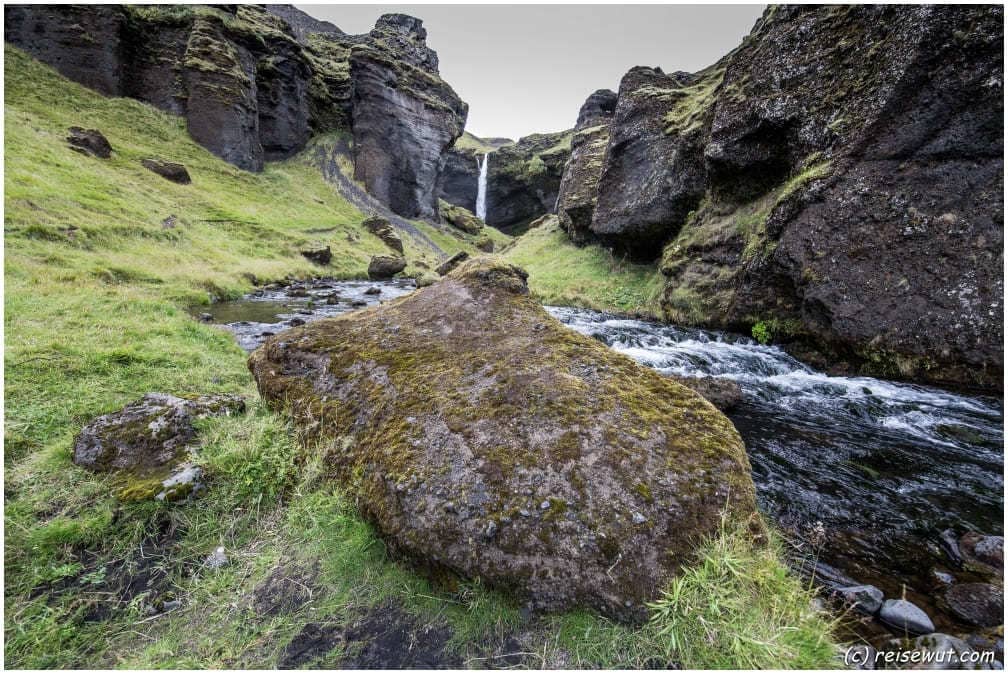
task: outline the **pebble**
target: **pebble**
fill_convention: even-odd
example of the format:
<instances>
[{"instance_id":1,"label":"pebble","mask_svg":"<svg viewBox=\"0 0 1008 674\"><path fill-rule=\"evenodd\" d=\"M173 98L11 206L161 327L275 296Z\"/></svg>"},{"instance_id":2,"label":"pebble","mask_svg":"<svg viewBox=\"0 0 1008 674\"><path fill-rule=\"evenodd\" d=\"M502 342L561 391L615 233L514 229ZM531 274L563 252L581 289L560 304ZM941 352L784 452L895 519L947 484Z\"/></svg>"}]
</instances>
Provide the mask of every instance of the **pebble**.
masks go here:
<instances>
[{"instance_id":1,"label":"pebble","mask_svg":"<svg viewBox=\"0 0 1008 674\"><path fill-rule=\"evenodd\" d=\"M207 557L204 564L207 568L216 569L221 568L229 563L229 560L225 552L225 548L223 546L219 546L209 555Z\"/></svg>"},{"instance_id":2,"label":"pebble","mask_svg":"<svg viewBox=\"0 0 1008 674\"><path fill-rule=\"evenodd\" d=\"M954 577L950 574L936 569L931 572L936 580L945 585L951 585L954 581Z\"/></svg>"},{"instance_id":3,"label":"pebble","mask_svg":"<svg viewBox=\"0 0 1008 674\"><path fill-rule=\"evenodd\" d=\"M540 509L545 511L549 509L550 507L550 502L548 501L542 501L540 505Z\"/></svg>"},{"instance_id":4,"label":"pebble","mask_svg":"<svg viewBox=\"0 0 1008 674\"><path fill-rule=\"evenodd\" d=\"M642 524L646 522L647 518L639 512L634 512L632 518L633 524Z\"/></svg>"}]
</instances>

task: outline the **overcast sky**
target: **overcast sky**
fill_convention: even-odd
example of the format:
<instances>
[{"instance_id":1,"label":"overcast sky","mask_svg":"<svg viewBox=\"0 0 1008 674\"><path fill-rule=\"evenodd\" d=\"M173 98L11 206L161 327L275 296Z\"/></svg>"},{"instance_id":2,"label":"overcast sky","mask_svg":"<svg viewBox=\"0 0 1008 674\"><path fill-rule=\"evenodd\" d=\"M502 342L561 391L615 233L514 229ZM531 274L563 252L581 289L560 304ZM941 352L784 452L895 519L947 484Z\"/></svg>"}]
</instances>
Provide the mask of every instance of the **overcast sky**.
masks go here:
<instances>
[{"instance_id":1,"label":"overcast sky","mask_svg":"<svg viewBox=\"0 0 1008 674\"><path fill-rule=\"evenodd\" d=\"M480 137L519 137L531 133L563 130L574 126L580 106L591 92L601 88L617 90L621 76L634 65L658 66L667 72L679 70L695 71L713 63L740 43L763 11L763 5L298 5L300 9L319 19L330 21L349 34L368 33L381 13L398 12L420 17L428 33L427 44L438 52L441 75L470 106L466 130Z\"/></svg>"}]
</instances>

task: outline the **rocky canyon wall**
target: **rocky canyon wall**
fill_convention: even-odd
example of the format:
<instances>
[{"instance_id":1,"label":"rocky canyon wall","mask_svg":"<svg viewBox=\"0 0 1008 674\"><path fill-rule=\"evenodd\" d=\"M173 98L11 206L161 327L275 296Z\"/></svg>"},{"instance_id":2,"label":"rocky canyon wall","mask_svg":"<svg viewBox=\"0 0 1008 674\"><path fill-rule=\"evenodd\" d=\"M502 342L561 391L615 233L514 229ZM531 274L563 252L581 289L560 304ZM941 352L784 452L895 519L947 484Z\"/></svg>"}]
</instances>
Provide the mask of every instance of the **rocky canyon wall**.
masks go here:
<instances>
[{"instance_id":1,"label":"rocky canyon wall","mask_svg":"<svg viewBox=\"0 0 1008 674\"><path fill-rule=\"evenodd\" d=\"M24 5L5 7L5 39L59 70L63 75L108 95L133 97L185 118L192 137L216 155L245 170L259 171L266 160L282 159L302 150L312 135L342 130L353 134L357 175L374 195L398 214L437 219L437 183L446 150L462 132L468 107L438 75L437 53L427 47L422 21L403 15L384 15L369 35L349 36L330 23L318 21L290 6L222 5L218 6Z\"/></svg>"},{"instance_id":2,"label":"rocky canyon wall","mask_svg":"<svg viewBox=\"0 0 1008 674\"><path fill-rule=\"evenodd\" d=\"M634 68L623 78L611 120L578 131L559 194L560 215L575 242L596 241L640 260L658 260L666 281L663 306L670 320L747 331L755 325L761 337L784 343L793 352L839 372L862 372L948 384L1000 388L1003 369L1003 9L996 6L771 6L737 49L703 72L667 74L656 68Z\"/></svg>"}]
</instances>

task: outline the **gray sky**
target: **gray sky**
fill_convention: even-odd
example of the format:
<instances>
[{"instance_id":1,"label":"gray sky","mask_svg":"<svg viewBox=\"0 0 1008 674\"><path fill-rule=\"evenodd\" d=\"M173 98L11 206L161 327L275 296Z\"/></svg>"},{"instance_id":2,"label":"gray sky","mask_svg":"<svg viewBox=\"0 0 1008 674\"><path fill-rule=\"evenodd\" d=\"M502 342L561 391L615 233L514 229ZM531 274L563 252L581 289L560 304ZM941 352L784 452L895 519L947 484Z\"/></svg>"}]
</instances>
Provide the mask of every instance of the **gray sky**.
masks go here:
<instances>
[{"instance_id":1,"label":"gray sky","mask_svg":"<svg viewBox=\"0 0 1008 674\"><path fill-rule=\"evenodd\" d=\"M381 13L398 12L420 17L428 33L427 43L439 54L441 75L470 106L467 130L480 137L506 136L514 139L535 132L557 131L573 127L580 107L589 94L602 87L617 90L621 76L634 65L658 66L667 72L679 70L695 71L713 63L740 43L764 9L764 5L300 5L296 7L319 19L329 20L347 33L368 33Z\"/></svg>"}]
</instances>

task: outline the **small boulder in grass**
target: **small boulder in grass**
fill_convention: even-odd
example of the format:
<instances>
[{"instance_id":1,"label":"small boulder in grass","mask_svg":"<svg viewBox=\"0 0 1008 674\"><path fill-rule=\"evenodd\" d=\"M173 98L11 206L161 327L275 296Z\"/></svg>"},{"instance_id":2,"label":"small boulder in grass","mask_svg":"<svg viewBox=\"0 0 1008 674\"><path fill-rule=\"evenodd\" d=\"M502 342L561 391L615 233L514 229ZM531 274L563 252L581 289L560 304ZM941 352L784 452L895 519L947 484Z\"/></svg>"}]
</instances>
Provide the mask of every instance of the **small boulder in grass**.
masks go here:
<instances>
[{"instance_id":1,"label":"small boulder in grass","mask_svg":"<svg viewBox=\"0 0 1008 674\"><path fill-rule=\"evenodd\" d=\"M369 278L373 280L390 279L405 269L407 265L406 258L382 255L377 255L372 257L369 265L368 272Z\"/></svg>"},{"instance_id":2,"label":"small boulder in grass","mask_svg":"<svg viewBox=\"0 0 1008 674\"><path fill-rule=\"evenodd\" d=\"M110 158L112 150L111 145L102 133L95 129L86 129L74 126L68 130L67 142L72 150L88 156L105 159Z\"/></svg>"},{"instance_id":3,"label":"small boulder in grass","mask_svg":"<svg viewBox=\"0 0 1008 674\"><path fill-rule=\"evenodd\" d=\"M302 256L312 262L321 266L327 265L331 262L332 256L331 248L328 245L323 247L316 247L300 251Z\"/></svg>"},{"instance_id":4,"label":"small boulder in grass","mask_svg":"<svg viewBox=\"0 0 1008 674\"><path fill-rule=\"evenodd\" d=\"M191 183L191 178L185 166L179 163L172 162L155 159L142 159L141 164L146 168L151 171L172 182L179 184L187 185Z\"/></svg>"},{"instance_id":5,"label":"small boulder in grass","mask_svg":"<svg viewBox=\"0 0 1008 674\"><path fill-rule=\"evenodd\" d=\"M164 500L174 500L190 494L198 483L201 471L190 463L190 451L198 445L197 432L193 422L206 417L239 415L245 413L245 402L241 397L230 395L211 395L188 398L162 393L149 393L120 410L98 417L84 427L75 439L73 450L73 463L92 472L110 472L119 474L118 495L125 500L138 500L153 497Z\"/></svg>"}]
</instances>

